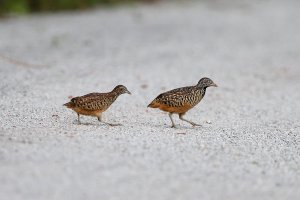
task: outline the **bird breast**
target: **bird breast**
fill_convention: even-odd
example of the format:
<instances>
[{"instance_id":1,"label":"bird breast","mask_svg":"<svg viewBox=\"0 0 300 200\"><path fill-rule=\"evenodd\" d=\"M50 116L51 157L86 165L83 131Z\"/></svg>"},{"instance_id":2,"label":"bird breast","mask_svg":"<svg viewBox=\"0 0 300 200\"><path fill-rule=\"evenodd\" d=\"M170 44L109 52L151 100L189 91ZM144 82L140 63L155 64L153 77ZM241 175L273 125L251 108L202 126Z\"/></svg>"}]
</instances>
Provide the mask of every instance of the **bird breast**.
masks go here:
<instances>
[{"instance_id":1,"label":"bird breast","mask_svg":"<svg viewBox=\"0 0 300 200\"><path fill-rule=\"evenodd\" d=\"M193 107L199 103L203 97L205 93L205 91L198 89L199 90L194 90L186 95L184 95L183 105L188 104L192 107Z\"/></svg>"}]
</instances>

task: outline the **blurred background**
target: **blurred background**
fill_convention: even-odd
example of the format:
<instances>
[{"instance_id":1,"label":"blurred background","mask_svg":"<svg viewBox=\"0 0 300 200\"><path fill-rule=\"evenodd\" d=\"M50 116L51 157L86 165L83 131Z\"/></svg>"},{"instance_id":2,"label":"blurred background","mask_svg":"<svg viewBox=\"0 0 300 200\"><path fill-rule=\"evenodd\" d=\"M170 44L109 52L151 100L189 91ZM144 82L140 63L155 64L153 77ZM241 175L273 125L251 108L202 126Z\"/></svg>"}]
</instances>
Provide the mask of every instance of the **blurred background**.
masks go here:
<instances>
[{"instance_id":1,"label":"blurred background","mask_svg":"<svg viewBox=\"0 0 300 200\"><path fill-rule=\"evenodd\" d=\"M0 200L50 200L115 199L148 200L216 199L243 200L263 199L268 200L299 200L300 192L300 92L300 21L300 0L156 0L0 0L0 101ZM176 88L195 84L203 77L208 77L218 84L219 88L209 88L204 99L195 108L188 112L186 118L201 124L202 128L194 128L174 117L178 130L171 129L167 114L146 107L161 92ZM103 120L112 123L121 123L125 126L109 127L102 125L94 118L82 117L83 125L78 125L76 114L62 106L71 98L93 92L107 92L119 84L124 84L133 95L123 95L104 113Z\"/></svg>"},{"instance_id":2,"label":"blurred background","mask_svg":"<svg viewBox=\"0 0 300 200\"><path fill-rule=\"evenodd\" d=\"M155 2L160 0L0 0L0 14L9 14L7 13L21 14L34 12L49 11L72 10L81 9L85 9L97 6L111 6L123 4L131 4L141 2L145 2L150 3Z\"/></svg>"}]
</instances>

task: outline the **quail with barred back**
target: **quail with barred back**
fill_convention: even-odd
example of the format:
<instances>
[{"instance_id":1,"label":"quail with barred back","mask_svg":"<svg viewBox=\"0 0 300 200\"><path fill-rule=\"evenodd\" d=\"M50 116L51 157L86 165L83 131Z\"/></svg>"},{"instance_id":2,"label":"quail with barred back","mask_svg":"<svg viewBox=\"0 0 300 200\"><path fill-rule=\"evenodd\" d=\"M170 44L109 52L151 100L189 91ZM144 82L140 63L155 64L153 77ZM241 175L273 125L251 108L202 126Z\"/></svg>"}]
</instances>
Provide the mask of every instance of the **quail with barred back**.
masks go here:
<instances>
[{"instance_id":1,"label":"quail with barred back","mask_svg":"<svg viewBox=\"0 0 300 200\"><path fill-rule=\"evenodd\" d=\"M80 123L80 115L94 116L98 118L99 121L107 124L112 126L117 125L121 125L119 124L114 124L103 122L101 117L103 112L107 110L111 105L121 94L125 94L126 93L131 94L127 89L126 87L122 85L117 85L111 92L105 93L90 93L86 95L77 97L71 99L71 101L63 105L73 110L77 113L78 117L78 123Z\"/></svg>"},{"instance_id":2,"label":"quail with barred back","mask_svg":"<svg viewBox=\"0 0 300 200\"><path fill-rule=\"evenodd\" d=\"M175 125L173 120L172 117L173 114L178 114L180 119L191 124L193 126L200 126L200 125L188 120L184 118L183 117L187 111L194 107L195 106L201 101L205 94L207 88L212 86L217 87L217 85L210 79L205 77L201 79L200 80L196 85L174 89L175 90L168 91L157 96L147 107L156 108L169 113L169 116L172 123L171 127L175 128Z\"/></svg>"}]
</instances>

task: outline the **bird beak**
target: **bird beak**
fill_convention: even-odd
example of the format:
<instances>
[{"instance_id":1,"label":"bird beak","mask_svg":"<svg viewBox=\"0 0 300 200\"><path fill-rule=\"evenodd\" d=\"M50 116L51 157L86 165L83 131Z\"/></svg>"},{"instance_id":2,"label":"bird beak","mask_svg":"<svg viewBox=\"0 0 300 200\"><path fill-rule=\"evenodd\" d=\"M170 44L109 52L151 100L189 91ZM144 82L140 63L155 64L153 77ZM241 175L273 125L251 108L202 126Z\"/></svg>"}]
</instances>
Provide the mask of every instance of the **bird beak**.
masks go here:
<instances>
[{"instance_id":1,"label":"bird beak","mask_svg":"<svg viewBox=\"0 0 300 200\"><path fill-rule=\"evenodd\" d=\"M130 93L127 89L126 93L131 95L131 91Z\"/></svg>"},{"instance_id":2,"label":"bird beak","mask_svg":"<svg viewBox=\"0 0 300 200\"><path fill-rule=\"evenodd\" d=\"M214 87L219 87L214 83L212 84L210 85Z\"/></svg>"}]
</instances>

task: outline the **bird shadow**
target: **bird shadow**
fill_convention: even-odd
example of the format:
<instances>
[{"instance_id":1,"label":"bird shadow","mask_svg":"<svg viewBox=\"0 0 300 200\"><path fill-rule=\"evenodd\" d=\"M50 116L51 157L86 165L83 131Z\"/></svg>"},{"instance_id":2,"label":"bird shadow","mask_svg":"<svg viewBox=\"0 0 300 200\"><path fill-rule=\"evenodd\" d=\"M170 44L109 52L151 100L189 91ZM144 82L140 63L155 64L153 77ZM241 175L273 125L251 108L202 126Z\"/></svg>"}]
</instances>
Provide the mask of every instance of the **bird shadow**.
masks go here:
<instances>
[{"instance_id":1,"label":"bird shadow","mask_svg":"<svg viewBox=\"0 0 300 200\"><path fill-rule=\"evenodd\" d=\"M177 124L176 127L171 127L171 125L167 124L151 124L145 123L147 124L143 124L144 126L153 127L160 129L162 128L167 129L172 131L176 131L193 130L200 130L204 128L204 126L192 126Z\"/></svg>"},{"instance_id":2,"label":"bird shadow","mask_svg":"<svg viewBox=\"0 0 300 200\"><path fill-rule=\"evenodd\" d=\"M77 121L73 122L74 125L78 125L91 126L95 126L108 127L112 127L123 126L123 125L118 123L116 124L100 123L102 122L98 123L84 122L80 122L80 123Z\"/></svg>"}]
</instances>

